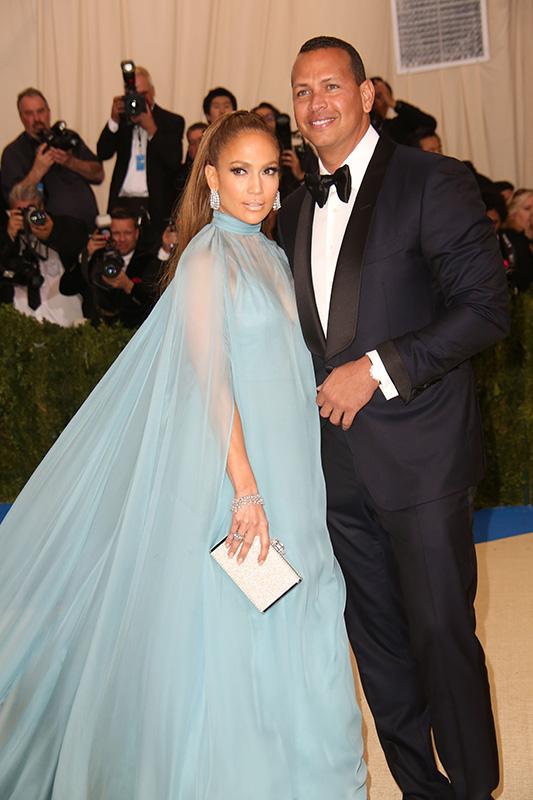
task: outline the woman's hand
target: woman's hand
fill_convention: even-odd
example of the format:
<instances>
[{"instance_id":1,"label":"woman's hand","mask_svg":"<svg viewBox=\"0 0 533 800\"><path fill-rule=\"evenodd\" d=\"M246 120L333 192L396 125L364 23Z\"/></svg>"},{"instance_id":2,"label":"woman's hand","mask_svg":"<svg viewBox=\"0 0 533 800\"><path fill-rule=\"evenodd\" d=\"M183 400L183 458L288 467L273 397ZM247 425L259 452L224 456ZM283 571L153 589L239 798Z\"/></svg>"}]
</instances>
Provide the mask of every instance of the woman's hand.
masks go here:
<instances>
[{"instance_id":1,"label":"woman's hand","mask_svg":"<svg viewBox=\"0 0 533 800\"><path fill-rule=\"evenodd\" d=\"M226 540L226 545L229 549L228 554L231 559L238 552L237 559L239 564L244 561L256 536L260 537L261 548L257 563L262 564L267 558L270 542L268 522L262 505L254 504L247 504L234 512L230 532Z\"/></svg>"}]
</instances>

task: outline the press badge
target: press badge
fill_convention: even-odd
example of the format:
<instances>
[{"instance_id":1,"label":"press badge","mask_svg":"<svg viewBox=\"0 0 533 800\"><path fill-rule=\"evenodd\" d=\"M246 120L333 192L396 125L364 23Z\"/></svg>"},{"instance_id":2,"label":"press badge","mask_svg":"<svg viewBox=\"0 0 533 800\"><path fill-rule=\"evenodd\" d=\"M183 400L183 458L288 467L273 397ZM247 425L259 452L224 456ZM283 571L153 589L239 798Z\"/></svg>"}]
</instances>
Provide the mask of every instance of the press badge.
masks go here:
<instances>
[{"instance_id":1,"label":"press badge","mask_svg":"<svg viewBox=\"0 0 533 800\"><path fill-rule=\"evenodd\" d=\"M137 154L136 157L136 171L145 171L145 154Z\"/></svg>"}]
</instances>

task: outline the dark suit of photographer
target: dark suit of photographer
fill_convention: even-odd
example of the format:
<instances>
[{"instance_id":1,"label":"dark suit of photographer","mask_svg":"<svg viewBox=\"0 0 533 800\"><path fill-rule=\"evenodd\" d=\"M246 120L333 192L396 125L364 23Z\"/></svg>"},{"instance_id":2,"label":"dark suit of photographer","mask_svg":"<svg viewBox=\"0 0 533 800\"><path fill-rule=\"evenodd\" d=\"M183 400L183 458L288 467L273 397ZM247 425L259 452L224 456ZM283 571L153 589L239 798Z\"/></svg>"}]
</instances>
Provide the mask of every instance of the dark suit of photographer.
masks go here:
<instances>
[{"instance_id":1,"label":"dark suit of photographer","mask_svg":"<svg viewBox=\"0 0 533 800\"><path fill-rule=\"evenodd\" d=\"M105 248L110 244L108 236L97 229L91 236L75 265L61 280L61 292L66 295L82 293L84 314L95 323L99 321L109 324L119 323L128 328L137 327L144 321L155 304L159 295L158 287L160 262L152 252L142 251L138 245L140 231L135 218L125 209L114 209L111 215L111 239L112 249L111 258L122 258L123 266L116 277L112 278L102 273L101 266Z\"/></svg>"},{"instance_id":2,"label":"dark suit of photographer","mask_svg":"<svg viewBox=\"0 0 533 800\"><path fill-rule=\"evenodd\" d=\"M144 96L146 103L146 111L128 120L124 114L124 101L122 96L114 97L111 116L101 133L97 145L98 156L105 161L117 155L110 188L108 210L120 205L137 214L143 206L149 213L152 227L158 235L162 233L176 198L176 185L181 164L184 118L163 109L154 104L155 91L149 75L143 68L136 67L136 91Z\"/></svg>"}]
</instances>

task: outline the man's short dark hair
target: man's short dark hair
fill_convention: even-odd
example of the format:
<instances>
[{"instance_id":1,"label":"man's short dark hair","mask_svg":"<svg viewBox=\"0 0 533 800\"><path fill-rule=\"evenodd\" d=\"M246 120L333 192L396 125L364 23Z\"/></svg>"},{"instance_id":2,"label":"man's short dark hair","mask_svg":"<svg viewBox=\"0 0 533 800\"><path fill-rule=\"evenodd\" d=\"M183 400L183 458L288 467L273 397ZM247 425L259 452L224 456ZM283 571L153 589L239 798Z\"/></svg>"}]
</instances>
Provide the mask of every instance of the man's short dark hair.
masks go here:
<instances>
[{"instance_id":1,"label":"man's short dark hair","mask_svg":"<svg viewBox=\"0 0 533 800\"><path fill-rule=\"evenodd\" d=\"M364 65L361 57L355 48L347 42L338 38L330 36L320 36L307 40L301 47L299 53L304 53L319 49L336 48L344 50L350 56L351 67L357 84L360 85L366 80L366 74Z\"/></svg>"},{"instance_id":2,"label":"man's short dark hair","mask_svg":"<svg viewBox=\"0 0 533 800\"><path fill-rule=\"evenodd\" d=\"M276 118L280 113L279 109L269 102L260 102L253 108L250 110L254 113L257 113L257 109L262 108L266 108L270 110Z\"/></svg>"},{"instance_id":3,"label":"man's short dark hair","mask_svg":"<svg viewBox=\"0 0 533 800\"><path fill-rule=\"evenodd\" d=\"M109 213L112 220L125 220L130 219L135 223L135 227L139 227L138 215L132 211L124 207L114 207Z\"/></svg>"},{"instance_id":4,"label":"man's short dark hair","mask_svg":"<svg viewBox=\"0 0 533 800\"><path fill-rule=\"evenodd\" d=\"M515 187L512 183L506 180L499 181L494 181L494 185L495 189L499 192L504 192L502 191L509 190L514 191Z\"/></svg>"},{"instance_id":5,"label":"man's short dark hair","mask_svg":"<svg viewBox=\"0 0 533 800\"><path fill-rule=\"evenodd\" d=\"M190 134L189 133L194 131L199 130L205 131L209 127L207 123L203 122L195 122L188 127L186 131L186 135Z\"/></svg>"},{"instance_id":6,"label":"man's short dark hair","mask_svg":"<svg viewBox=\"0 0 533 800\"><path fill-rule=\"evenodd\" d=\"M504 223L507 217L508 213L507 207L504 199L498 191L491 190L491 191L482 191L482 198L487 211L494 210L498 213L502 224Z\"/></svg>"},{"instance_id":7,"label":"man's short dark hair","mask_svg":"<svg viewBox=\"0 0 533 800\"><path fill-rule=\"evenodd\" d=\"M226 97L230 100L233 110L237 110L237 101L235 95L231 92L223 87L216 87L207 94L203 101L203 110L206 117L209 115L212 101L217 97Z\"/></svg>"},{"instance_id":8,"label":"man's short dark hair","mask_svg":"<svg viewBox=\"0 0 533 800\"><path fill-rule=\"evenodd\" d=\"M437 133L434 127L422 127L417 129L408 136L405 142L406 146L415 147L421 149L421 144L422 140L432 137L437 137L440 142L440 137Z\"/></svg>"},{"instance_id":9,"label":"man's short dark hair","mask_svg":"<svg viewBox=\"0 0 533 800\"><path fill-rule=\"evenodd\" d=\"M20 112L20 104L22 100L26 97L40 97L44 103L46 108L49 109L48 103L45 97L41 91L32 87L28 87L18 94L17 99L17 108Z\"/></svg>"},{"instance_id":10,"label":"man's short dark hair","mask_svg":"<svg viewBox=\"0 0 533 800\"><path fill-rule=\"evenodd\" d=\"M383 83L387 88L391 95L393 94L392 88L391 86L386 80L379 76L374 76L370 78L370 79L374 85L375 85L378 81Z\"/></svg>"}]
</instances>

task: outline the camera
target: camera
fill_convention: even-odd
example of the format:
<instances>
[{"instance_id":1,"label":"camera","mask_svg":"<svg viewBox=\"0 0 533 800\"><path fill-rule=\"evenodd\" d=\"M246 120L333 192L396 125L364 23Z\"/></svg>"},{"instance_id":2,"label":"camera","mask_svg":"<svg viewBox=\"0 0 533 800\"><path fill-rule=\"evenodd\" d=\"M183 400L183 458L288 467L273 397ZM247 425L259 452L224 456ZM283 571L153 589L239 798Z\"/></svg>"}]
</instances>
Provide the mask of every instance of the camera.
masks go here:
<instances>
[{"instance_id":1,"label":"camera","mask_svg":"<svg viewBox=\"0 0 533 800\"><path fill-rule=\"evenodd\" d=\"M39 265L40 259L39 255L30 247L25 247L21 253L13 256L7 260L7 262L1 269L1 282L11 285L27 286L30 289L38 290L43 285L44 279L40 271Z\"/></svg>"},{"instance_id":2,"label":"camera","mask_svg":"<svg viewBox=\"0 0 533 800\"><path fill-rule=\"evenodd\" d=\"M25 227L33 226L42 227L46 225L47 220L47 216L44 211L33 206L29 206L22 210L22 214Z\"/></svg>"},{"instance_id":3,"label":"camera","mask_svg":"<svg viewBox=\"0 0 533 800\"><path fill-rule=\"evenodd\" d=\"M277 115L276 120L276 134L282 151L292 149L292 134L290 124L290 116L284 113L282 113Z\"/></svg>"},{"instance_id":4,"label":"camera","mask_svg":"<svg viewBox=\"0 0 533 800\"><path fill-rule=\"evenodd\" d=\"M110 240L103 250L103 259L101 271L102 274L109 278L116 278L122 270L124 265L124 261L122 256L116 249Z\"/></svg>"},{"instance_id":5,"label":"camera","mask_svg":"<svg viewBox=\"0 0 533 800\"><path fill-rule=\"evenodd\" d=\"M90 282L103 289L109 290L111 288L101 280L102 276L109 278L116 278L120 273L124 266L124 260L122 256L115 247L111 238L111 217L108 215L100 215L96 217L96 225L99 233L107 237L107 241L103 249L95 251L88 265L88 275Z\"/></svg>"},{"instance_id":6,"label":"camera","mask_svg":"<svg viewBox=\"0 0 533 800\"><path fill-rule=\"evenodd\" d=\"M75 131L68 129L66 122L63 120L58 120L50 129L42 132L40 136L41 142L45 142L49 147L56 148L65 151L75 149L80 142L80 137Z\"/></svg>"},{"instance_id":7,"label":"camera","mask_svg":"<svg viewBox=\"0 0 533 800\"><path fill-rule=\"evenodd\" d=\"M121 61L121 66L125 91L124 98L124 114L128 119L141 113L146 112L147 108L145 98L143 94L137 92L135 80L135 65L133 61L129 60Z\"/></svg>"},{"instance_id":8,"label":"camera","mask_svg":"<svg viewBox=\"0 0 533 800\"><path fill-rule=\"evenodd\" d=\"M44 215L46 222L46 215L42 212L32 208L24 209L25 232L19 237L20 251L8 257L0 266L0 285L10 287L20 286L27 287L28 306L35 310L41 305L40 289L44 282L44 278L40 270L40 261L45 259L34 248L27 237L28 224L26 220L32 213L37 212Z\"/></svg>"}]
</instances>

